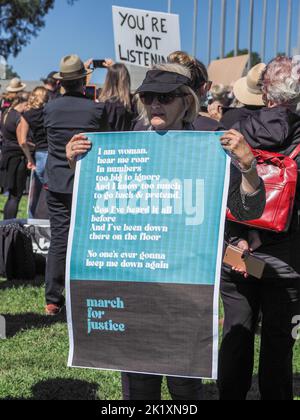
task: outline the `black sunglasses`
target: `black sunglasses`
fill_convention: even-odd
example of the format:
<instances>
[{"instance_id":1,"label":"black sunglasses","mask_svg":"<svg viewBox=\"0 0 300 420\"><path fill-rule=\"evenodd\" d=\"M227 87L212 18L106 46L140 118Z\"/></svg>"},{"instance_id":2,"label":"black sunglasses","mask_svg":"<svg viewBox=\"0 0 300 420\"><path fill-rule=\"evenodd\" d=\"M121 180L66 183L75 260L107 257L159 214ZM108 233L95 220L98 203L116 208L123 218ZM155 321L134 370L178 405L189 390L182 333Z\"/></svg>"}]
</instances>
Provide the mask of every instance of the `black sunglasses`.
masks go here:
<instances>
[{"instance_id":1,"label":"black sunglasses","mask_svg":"<svg viewBox=\"0 0 300 420\"><path fill-rule=\"evenodd\" d=\"M145 93L140 93L140 98L143 104L147 106L151 106L156 98L160 104L164 105L168 105L172 103L173 103L176 98L182 98L190 95L186 93L162 93L149 92Z\"/></svg>"}]
</instances>

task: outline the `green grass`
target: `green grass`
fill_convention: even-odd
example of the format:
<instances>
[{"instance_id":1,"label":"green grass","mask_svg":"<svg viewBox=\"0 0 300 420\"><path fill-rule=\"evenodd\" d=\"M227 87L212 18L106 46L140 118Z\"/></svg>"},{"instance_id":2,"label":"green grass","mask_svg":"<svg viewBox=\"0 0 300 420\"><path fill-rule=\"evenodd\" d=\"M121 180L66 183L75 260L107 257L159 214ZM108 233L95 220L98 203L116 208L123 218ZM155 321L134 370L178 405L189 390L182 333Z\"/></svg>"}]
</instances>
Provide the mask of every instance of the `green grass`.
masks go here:
<instances>
[{"instance_id":1,"label":"green grass","mask_svg":"<svg viewBox=\"0 0 300 420\"><path fill-rule=\"evenodd\" d=\"M0 399L25 399L44 400L51 399L68 400L90 399L107 400L122 399L120 377L119 373L102 372L67 368L68 344L68 336L65 315L62 315L56 319L49 319L44 316L44 286L42 280L24 285L17 283L9 283L0 279L0 314L4 315L7 321L8 339L0 341ZM294 370L297 375L296 381L296 396L300 399L300 343L298 343L295 350ZM213 400L218 398L217 389L215 383L205 383L205 399ZM19 218L26 218L26 198L21 203ZM250 394L250 399L258 399L257 381L255 379L253 388ZM257 340L256 357L256 373L259 350L259 340ZM164 384L163 399L170 399ZM5 199L0 196L0 208L3 208Z\"/></svg>"}]
</instances>

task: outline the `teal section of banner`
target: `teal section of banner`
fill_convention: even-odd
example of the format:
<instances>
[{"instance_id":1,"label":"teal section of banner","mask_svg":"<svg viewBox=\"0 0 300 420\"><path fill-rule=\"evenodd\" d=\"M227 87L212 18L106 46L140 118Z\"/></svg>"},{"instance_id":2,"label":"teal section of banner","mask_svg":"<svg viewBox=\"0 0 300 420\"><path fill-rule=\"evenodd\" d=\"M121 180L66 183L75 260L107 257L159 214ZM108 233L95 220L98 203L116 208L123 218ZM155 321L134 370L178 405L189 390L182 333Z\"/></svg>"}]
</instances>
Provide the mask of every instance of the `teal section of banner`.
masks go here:
<instances>
[{"instance_id":1,"label":"teal section of banner","mask_svg":"<svg viewBox=\"0 0 300 420\"><path fill-rule=\"evenodd\" d=\"M88 135L93 144L92 151L81 160L78 170L74 204L76 208L76 215L73 221L73 237L71 257L70 278L74 280L90 281L137 282L201 285L215 285L216 274L220 243L220 226L224 207L223 200L227 163L227 158L220 144L221 133L191 132L160 133L150 132L124 133L97 133Z\"/></svg>"}]
</instances>

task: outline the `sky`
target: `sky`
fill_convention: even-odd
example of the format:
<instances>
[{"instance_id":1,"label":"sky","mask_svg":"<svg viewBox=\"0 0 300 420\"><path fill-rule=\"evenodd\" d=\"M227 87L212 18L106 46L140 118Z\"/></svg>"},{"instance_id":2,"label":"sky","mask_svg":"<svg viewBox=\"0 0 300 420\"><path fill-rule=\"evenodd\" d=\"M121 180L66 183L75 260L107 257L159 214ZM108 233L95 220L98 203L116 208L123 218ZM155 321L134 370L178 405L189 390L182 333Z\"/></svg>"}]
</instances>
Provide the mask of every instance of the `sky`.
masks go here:
<instances>
[{"instance_id":1,"label":"sky","mask_svg":"<svg viewBox=\"0 0 300 420\"><path fill-rule=\"evenodd\" d=\"M73 53L80 55L85 60L89 58L100 59L108 57L115 58L114 38L112 20L112 5L148 10L168 12L168 0L77 0L73 6L68 5L67 0L56 0L54 9L47 15L45 27L40 31L37 38L33 38L29 46L25 47L17 58L10 58L9 62L24 80L38 80L53 70L58 69L61 57ZM182 49L191 53L193 41L193 10L194 0L172 0L172 12L180 15ZM199 0L197 51L197 57L207 64L208 0ZM275 15L275 0L268 0L268 21L266 62L270 60L274 55ZM221 0L213 0L214 8L213 31L213 58L217 58L220 53L220 26ZM234 41L235 0L227 0L226 53L233 49ZM263 0L255 0L254 35L254 50L260 52L261 48L262 6ZM249 0L241 0L242 7L241 14L241 31L240 48L247 48L248 34ZM287 0L281 0L281 16L279 40L280 51L285 52L287 12ZM300 0L293 0L292 48L297 46ZM94 75L94 82L102 82L105 75L105 70L98 70Z\"/></svg>"}]
</instances>

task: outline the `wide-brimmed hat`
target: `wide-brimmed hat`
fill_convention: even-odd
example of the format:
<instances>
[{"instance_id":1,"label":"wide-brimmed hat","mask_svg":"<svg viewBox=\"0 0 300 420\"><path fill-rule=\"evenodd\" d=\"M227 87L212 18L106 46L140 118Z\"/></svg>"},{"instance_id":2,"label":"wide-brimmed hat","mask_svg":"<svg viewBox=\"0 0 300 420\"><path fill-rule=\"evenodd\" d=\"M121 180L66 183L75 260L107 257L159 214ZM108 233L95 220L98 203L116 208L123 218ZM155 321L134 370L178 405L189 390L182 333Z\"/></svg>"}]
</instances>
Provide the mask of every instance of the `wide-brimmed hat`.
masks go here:
<instances>
[{"instance_id":1,"label":"wide-brimmed hat","mask_svg":"<svg viewBox=\"0 0 300 420\"><path fill-rule=\"evenodd\" d=\"M143 82L141 86L139 87L135 93L136 94L148 92L163 93L170 93L183 86L191 87L191 79L180 74L172 72L159 70L151 70L147 72L146 77Z\"/></svg>"},{"instance_id":2,"label":"wide-brimmed hat","mask_svg":"<svg viewBox=\"0 0 300 420\"><path fill-rule=\"evenodd\" d=\"M238 101L245 105L260 106L264 106L263 95L261 88L259 84L262 74L266 67L266 64L262 63L252 68L249 72L247 76L238 80L235 84L233 90L234 94Z\"/></svg>"},{"instance_id":3,"label":"wide-brimmed hat","mask_svg":"<svg viewBox=\"0 0 300 420\"><path fill-rule=\"evenodd\" d=\"M68 81L77 80L86 77L94 71L91 69L86 69L81 59L76 55L68 55L61 60L60 67L60 72L53 75L54 80Z\"/></svg>"},{"instance_id":4,"label":"wide-brimmed hat","mask_svg":"<svg viewBox=\"0 0 300 420\"><path fill-rule=\"evenodd\" d=\"M25 89L27 85L24 83L18 78L13 78L10 82L6 89L7 92L12 93L17 93L25 90Z\"/></svg>"}]
</instances>

